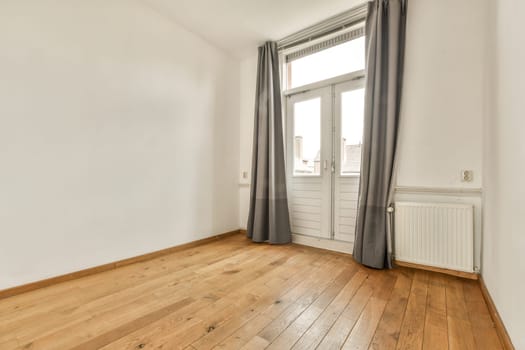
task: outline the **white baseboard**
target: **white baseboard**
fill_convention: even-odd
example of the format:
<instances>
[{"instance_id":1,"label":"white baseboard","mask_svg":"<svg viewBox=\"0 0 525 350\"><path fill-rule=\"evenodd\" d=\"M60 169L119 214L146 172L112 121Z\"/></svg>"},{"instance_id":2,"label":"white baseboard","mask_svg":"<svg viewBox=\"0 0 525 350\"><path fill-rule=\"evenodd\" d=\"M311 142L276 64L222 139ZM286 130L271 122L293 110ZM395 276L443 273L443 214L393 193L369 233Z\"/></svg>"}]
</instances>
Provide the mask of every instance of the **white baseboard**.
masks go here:
<instances>
[{"instance_id":1,"label":"white baseboard","mask_svg":"<svg viewBox=\"0 0 525 350\"><path fill-rule=\"evenodd\" d=\"M334 251L348 254L352 254L353 250L353 242L346 242L313 237L309 236L296 234L292 234L292 242L298 244L309 246L317 248L325 249Z\"/></svg>"}]
</instances>

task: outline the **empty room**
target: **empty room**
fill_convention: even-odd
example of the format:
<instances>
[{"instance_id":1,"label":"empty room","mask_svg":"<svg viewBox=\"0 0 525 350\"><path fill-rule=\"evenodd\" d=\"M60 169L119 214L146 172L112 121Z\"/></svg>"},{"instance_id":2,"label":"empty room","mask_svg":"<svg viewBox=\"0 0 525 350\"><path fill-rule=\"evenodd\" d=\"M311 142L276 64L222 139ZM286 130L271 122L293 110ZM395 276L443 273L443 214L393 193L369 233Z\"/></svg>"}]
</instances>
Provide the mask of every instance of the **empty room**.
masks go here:
<instances>
[{"instance_id":1,"label":"empty room","mask_svg":"<svg viewBox=\"0 0 525 350\"><path fill-rule=\"evenodd\" d=\"M525 1L519 0L11 0L0 0L0 350L243 349L390 349L525 350L525 181Z\"/></svg>"}]
</instances>

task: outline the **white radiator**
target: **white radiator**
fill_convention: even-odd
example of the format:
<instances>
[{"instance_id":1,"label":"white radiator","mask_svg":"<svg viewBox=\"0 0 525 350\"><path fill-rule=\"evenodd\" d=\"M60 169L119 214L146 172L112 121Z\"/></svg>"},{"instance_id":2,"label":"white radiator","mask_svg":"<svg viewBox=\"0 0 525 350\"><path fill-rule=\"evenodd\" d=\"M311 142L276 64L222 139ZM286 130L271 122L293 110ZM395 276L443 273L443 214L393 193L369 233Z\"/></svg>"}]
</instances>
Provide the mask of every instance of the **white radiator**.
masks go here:
<instances>
[{"instance_id":1,"label":"white radiator","mask_svg":"<svg viewBox=\"0 0 525 350\"><path fill-rule=\"evenodd\" d=\"M474 229L473 205L434 203L396 202L394 222L395 234L395 260L467 272L473 272Z\"/></svg>"}]
</instances>

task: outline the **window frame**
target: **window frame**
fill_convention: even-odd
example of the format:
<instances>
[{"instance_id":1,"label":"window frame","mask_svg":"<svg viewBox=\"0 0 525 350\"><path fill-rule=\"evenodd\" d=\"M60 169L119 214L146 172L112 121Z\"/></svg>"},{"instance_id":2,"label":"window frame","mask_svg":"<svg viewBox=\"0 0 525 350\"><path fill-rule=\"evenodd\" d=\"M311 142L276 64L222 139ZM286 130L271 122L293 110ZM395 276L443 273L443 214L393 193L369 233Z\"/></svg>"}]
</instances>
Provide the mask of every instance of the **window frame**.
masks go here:
<instances>
[{"instance_id":1,"label":"window frame","mask_svg":"<svg viewBox=\"0 0 525 350\"><path fill-rule=\"evenodd\" d=\"M339 36L365 27L365 22L361 21L356 24L329 34L327 34L312 40L286 49L279 50L279 62L281 62L281 84L283 95L287 96L317 88L352 80L358 79L364 77L365 73L364 69L318 81L293 88L289 88L289 84L291 80L291 75L290 62L286 62L286 56L290 54L332 39ZM348 41L354 40L361 37L354 38Z\"/></svg>"}]
</instances>

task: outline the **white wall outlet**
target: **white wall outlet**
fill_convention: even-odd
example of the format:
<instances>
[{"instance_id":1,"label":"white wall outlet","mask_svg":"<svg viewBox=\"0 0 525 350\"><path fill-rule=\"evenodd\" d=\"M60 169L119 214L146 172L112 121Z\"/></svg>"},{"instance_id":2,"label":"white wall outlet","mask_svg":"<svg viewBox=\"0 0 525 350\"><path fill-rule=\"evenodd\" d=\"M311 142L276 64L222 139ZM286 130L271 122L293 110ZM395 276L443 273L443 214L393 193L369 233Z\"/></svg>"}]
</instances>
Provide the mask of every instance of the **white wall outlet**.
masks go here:
<instances>
[{"instance_id":1,"label":"white wall outlet","mask_svg":"<svg viewBox=\"0 0 525 350\"><path fill-rule=\"evenodd\" d=\"M471 170L462 170L461 173L461 181L464 182L472 182L473 180L473 171Z\"/></svg>"}]
</instances>

